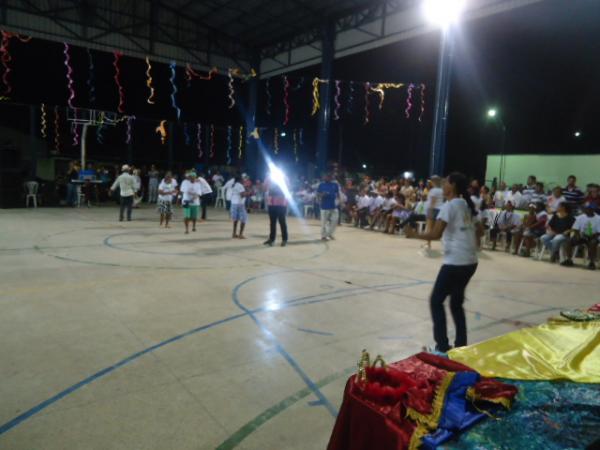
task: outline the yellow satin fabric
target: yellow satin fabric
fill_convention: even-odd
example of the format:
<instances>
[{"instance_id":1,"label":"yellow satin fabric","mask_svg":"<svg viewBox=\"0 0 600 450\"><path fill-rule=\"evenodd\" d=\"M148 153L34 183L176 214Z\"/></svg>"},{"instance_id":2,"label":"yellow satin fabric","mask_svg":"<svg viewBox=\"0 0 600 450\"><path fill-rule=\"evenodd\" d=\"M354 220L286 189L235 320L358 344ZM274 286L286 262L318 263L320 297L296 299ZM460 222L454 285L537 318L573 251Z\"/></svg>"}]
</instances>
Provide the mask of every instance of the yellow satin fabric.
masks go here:
<instances>
[{"instance_id":1,"label":"yellow satin fabric","mask_svg":"<svg viewBox=\"0 0 600 450\"><path fill-rule=\"evenodd\" d=\"M520 380L567 380L586 383L600 383L600 321L580 322L564 321L553 321L536 327L526 328L476 344L452 350L448 353L450 358L469 366L487 377L497 377Z\"/></svg>"}]
</instances>

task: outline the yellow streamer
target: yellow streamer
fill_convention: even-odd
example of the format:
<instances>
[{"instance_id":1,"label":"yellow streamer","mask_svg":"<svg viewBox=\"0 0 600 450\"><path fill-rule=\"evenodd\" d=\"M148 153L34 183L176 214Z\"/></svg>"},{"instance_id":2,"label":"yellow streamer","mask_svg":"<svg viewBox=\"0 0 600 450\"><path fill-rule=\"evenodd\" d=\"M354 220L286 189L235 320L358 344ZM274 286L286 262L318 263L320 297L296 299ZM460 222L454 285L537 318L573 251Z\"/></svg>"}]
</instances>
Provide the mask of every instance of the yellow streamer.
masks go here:
<instances>
[{"instance_id":1,"label":"yellow streamer","mask_svg":"<svg viewBox=\"0 0 600 450\"><path fill-rule=\"evenodd\" d=\"M385 97L385 89L398 89L405 85L402 83L378 83L375 87L371 87L371 91L377 93L379 97L379 109L382 110Z\"/></svg>"},{"instance_id":2,"label":"yellow streamer","mask_svg":"<svg viewBox=\"0 0 600 450\"><path fill-rule=\"evenodd\" d=\"M240 126L239 129L239 133L238 152L238 159L240 159L242 158L243 140L243 126Z\"/></svg>"},{"instance_id":3,"label":"yellow streamer","mask_svg":"<svg viewBox=\"0 0 600 450\"><path fill-rule=\"evenodd\" d=\"M41 106L41 134L43 138L47 138L47 116L46 107L44 103L42 103Z\"/></svg>"},{"instance_id":4,"label":"yellow streamer","mask_svg":"<svg viewBox=\"0 0 600 450\"><path fill-rule=\"evenodd\" d=\"M147 80L146 82L147 86L150 90L150 94L147 100L147 103L151 104L155 103L154 99L155 91L152 85L153 80L151 74L151 69L152 67L150 61L148 57L146 57L147 70L146 72Z\"/></svg>"},{"instance_id":5,"label":"yellow streamer","mask_svg":"<svg viewBox=\"0 0 600 450\"><path fill-rule=\"evenodd\" d=\"M167 120L161 120L159 125L156 129L155 131L160 134L161 140L161 144L165 144L167 138L166 121Z\"/></svg>"},{"instance_id":6,"label":"yellow streamer","mask_svg":"<svg viewBox=\"0 0 600 450\"><path fill-rule=\"evenodd\" d=\"M319 88L320 83L328 83L328 80L316 78L314 78L312 83L313 89L313 107L312 109L311 116L314 116L316 114L320 107Z\"/></svg>"}]
</instances>

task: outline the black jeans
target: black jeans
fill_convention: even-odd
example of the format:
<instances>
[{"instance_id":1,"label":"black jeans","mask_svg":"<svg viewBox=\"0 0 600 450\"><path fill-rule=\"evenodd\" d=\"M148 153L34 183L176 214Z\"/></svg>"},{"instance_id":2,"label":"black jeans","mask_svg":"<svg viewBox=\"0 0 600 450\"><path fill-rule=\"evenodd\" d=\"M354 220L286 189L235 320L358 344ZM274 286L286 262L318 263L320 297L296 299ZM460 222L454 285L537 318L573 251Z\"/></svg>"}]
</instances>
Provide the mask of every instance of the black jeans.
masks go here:
<instances>
[{"instance_id":1,"label":"black jeans","mask_svg":"<svg viewBox=\"0 0 600 450\"><path fill-rule=\"evenodd\" d=\"M122 195L120 198L120 209L119 220L122 221L124 217L124 212L126 208L127 210L127 220L130 221L131 219L133 203L134 196L130 196L124 197Z\"/></svg>"},{"instance_id":2,"label":"black jeans","mask_svg":"<svg viewBox=\"0 0 600 450\"><path fill-rule=\"evenodd\" d=\"M430 300L430 305L433 322L434 339L436 343L436 349L442 352L446 352L450 349L447 335L446 316L444 306L444 302L447 296L450 296L450 307L456 330L456 335L455 346L459 347L467 345L467 334L465 314L463 307L465 288L477 269L477 264L460 266L443 264L439 272L433 288Z\"/></svg>"},{"instance_id":3,"label":"black jeans","mask_svg":"<svg viewBox=\"0 0 600 450\"><path fill-rule=\"evenodd\" d=\"M286 219L287 207L285 206L268 206L268 210L270 221L270 231L269 240L274 242L276 238L276 226L278 221L281 229L282 239L283 242L287 242L288 238L288 235Z\"/></svg>"},{"instance_id":4,"label":"black jeans","mask_svg":"<svg viewBox=\"0 0 600 450\"><path fill-rule=\"evenodd\" d=\"M202 220L206 220L207 216L207 207L210 202L211 202L212 198L212 194L205 194L201 196L201 218Z\"/></svg>"}]
</instances>

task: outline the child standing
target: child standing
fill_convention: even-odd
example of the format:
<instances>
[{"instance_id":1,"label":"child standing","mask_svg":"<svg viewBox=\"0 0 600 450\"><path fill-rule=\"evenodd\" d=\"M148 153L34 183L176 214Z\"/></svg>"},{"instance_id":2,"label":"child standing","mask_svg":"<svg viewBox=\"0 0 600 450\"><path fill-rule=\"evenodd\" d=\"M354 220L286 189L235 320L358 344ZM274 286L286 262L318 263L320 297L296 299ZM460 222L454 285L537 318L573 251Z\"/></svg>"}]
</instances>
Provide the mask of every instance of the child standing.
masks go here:
<instances>
[{"instance_id":1,"label":"child standing","mask_svg":"<svg viewBox=\"0 0 600 450\"><path fill-rule=\"evenodd\" d=\"M246 208L246 197L250 196L251 192L247 191L242 183L242 179L240 175L236 175L234 178L234 182L230 188L231 200L231 206L230 211L233 222L233 229L232 238L245 239L244 230L248 216ZM238 222L240 222L240 229L239 236L237 233Z\"/></svg>"}]
</instances>

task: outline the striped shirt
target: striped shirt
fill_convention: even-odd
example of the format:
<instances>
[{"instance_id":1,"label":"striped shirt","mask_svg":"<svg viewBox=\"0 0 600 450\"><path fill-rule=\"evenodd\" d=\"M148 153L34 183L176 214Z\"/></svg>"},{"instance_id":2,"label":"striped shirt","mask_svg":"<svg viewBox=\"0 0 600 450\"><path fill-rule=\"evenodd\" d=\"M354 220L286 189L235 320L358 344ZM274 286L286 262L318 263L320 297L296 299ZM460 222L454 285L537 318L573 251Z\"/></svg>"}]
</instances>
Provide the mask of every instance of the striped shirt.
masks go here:
<instances>
[{"instance_id":1,"label":"striped shirt","mask_svg":"<svg viewBox=\"0 0 600 450\"><path fill-rule=\"evenodd\" d=\"M572 205L578 205L582 204L584 199L584 195L582 191L577 187L570 187L568 186L563 189L563 195L565 198L566 202Z\"/></svg>"}]
</instances>

